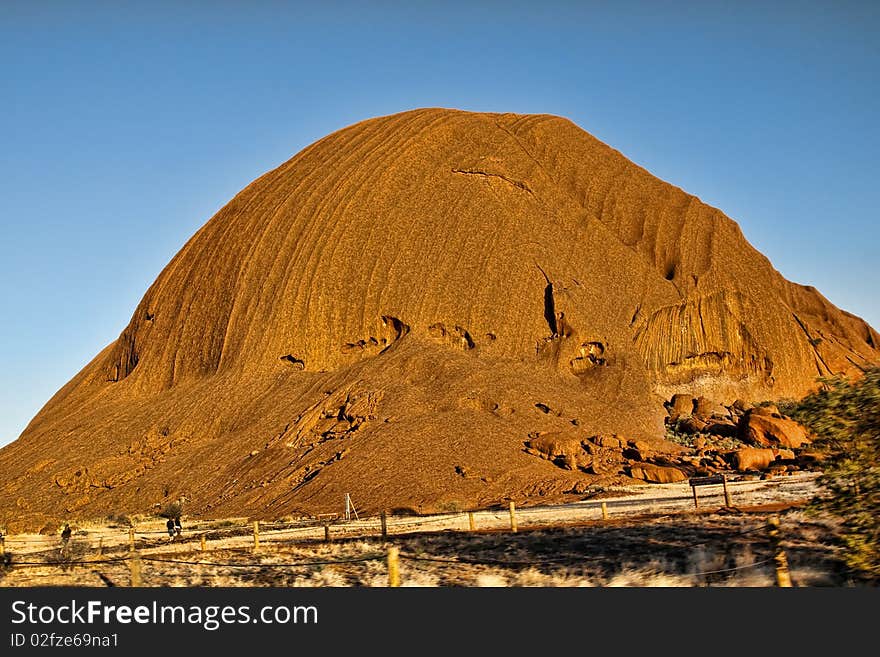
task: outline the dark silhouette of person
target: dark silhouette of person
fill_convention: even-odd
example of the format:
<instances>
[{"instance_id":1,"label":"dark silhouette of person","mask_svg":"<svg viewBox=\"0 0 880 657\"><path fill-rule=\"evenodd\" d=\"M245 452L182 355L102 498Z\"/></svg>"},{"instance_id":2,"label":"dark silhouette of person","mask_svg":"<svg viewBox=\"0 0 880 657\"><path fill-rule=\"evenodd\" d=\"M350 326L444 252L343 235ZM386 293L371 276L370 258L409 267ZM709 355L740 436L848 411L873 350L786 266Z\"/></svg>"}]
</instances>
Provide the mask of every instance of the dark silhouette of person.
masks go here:
<instances>
[{"instance_id":1,"label":"dark silhouette of person","mask_svg":"<svg viewBox=\"0 0 880 657\"><path fill-rule=\"evenodd\" d=\"M62 556L68 553L69 543L72 533L69 523L65 523L65 525L61 533L61 543L62 543L60 552Z\"/></svg>"},{"instance_id":2,"label":"dark silhouette of person","mask_svg":"<svg viewBox=\"0 0 880 657\"><path fill-rule=\"evenodd\" d=\"M175 531L175 526L174 519L170 518L166 521L166 526L170 539L172 540L174 539Z\"/></svg>"}]
</instances>

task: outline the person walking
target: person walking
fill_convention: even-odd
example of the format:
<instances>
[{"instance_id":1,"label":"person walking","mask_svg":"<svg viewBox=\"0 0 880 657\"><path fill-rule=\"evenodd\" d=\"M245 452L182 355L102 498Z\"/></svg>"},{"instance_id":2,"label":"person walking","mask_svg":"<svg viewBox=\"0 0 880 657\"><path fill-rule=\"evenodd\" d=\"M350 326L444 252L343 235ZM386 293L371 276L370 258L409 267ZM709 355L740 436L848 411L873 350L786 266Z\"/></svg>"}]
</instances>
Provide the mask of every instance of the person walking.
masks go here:
<instances>
[{"instance_id":1,"label":"person walking","mask_svg":"<svg viewBox=\"0 0 880 657\"><path fill-rule=\"evenodd\" d=\"M173 518L169 518L166 523L166 527L169 535L169 539L173 542L175 535L175 523Z\"/></svg>"},{"instance_id":2,"label":"person walking","mask_svg":"<svg viewBox=\"0 0 880 657\"><path fill-rule=\"evenodd\" d=\"M69 523L65 523L64 527L61 533L61 544L60 555L63 557L69 555L69 543L72 533Z\"/></svg>"}]
</instances>

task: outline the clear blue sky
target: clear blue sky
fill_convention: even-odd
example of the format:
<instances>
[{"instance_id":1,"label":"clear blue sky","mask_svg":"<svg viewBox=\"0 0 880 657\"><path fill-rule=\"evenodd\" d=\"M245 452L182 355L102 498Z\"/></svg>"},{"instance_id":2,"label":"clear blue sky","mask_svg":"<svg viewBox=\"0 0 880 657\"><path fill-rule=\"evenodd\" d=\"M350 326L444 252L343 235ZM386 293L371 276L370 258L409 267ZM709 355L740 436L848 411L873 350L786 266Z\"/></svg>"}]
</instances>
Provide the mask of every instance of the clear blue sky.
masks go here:
<instances>
[{"instance_id":1,"label":"clear blue sky","mask_svg":"<svg viewBox=\"0 0 880 657\"><path fill-rule=\"evenodd\" d=\"M3 223L0 280L0 445L14 439L50 396L123 329L147 287L187 238L242 187L327 133L366 118L424 106L562 114L655 174L716 206L740 223L747 238L789 279L816 286L835 303L880 327L877 208L880 204L880 92L880 2L800 2L448 2L50 2L5 0L0 7L0 217Z\"/></svg>"}]
</instances>

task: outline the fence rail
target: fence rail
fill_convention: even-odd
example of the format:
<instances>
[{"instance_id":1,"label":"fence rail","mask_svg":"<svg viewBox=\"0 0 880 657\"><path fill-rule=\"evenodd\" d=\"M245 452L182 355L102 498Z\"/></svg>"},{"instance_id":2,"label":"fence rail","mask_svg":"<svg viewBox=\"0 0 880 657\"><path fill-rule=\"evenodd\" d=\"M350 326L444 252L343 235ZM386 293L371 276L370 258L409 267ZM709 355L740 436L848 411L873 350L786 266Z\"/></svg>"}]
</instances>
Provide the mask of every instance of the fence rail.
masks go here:
<instances>
[{"instance_id":1,"label":"fence rail","mask_svg":"<svg viewBox=\"0 0 880 657\"><path fill-rule=\"evenodd\" d=\"M297 526L274 529L271 523L241 524L219 528L206 524L188 530L185 536L174 536L165 541L150 538L167 532L121 528L115 544L108 545L106 532L100 535L97 555L92 558L73 558L70 554L71 544L63 545L56 557L58 538L40 537L56 544L44 561L18 558L11 549L20 537L6 537L5 553L0 553L0 575L19 569L48 569L103 568L128 565L131 586L140 586L143 582L142 563L175 564L205 568L258 569L293 569L351 565L386 560L390 586L400 585L399 561L428 562L465 566L484 565L489 566L522 567L583 563L600 558L581 555L542 558L535 560L438 556L400 552L390 537L422 532L432 533L455 530L466 533L517 532L521 526L528 529L608 524L610 515L605 502L597 502L593 505L581 505L582 510L589 512L589 518L575 517L573 521L548 524L541 518L551 508L518 509L511 503L507 513L501 510L444 514L430 518L393 518L386 513L374 518L365 518L350 522L317 520ZM217 561L179 557L183 549L186 555L196 553L207 554L210 550L242 551L255 555L267 548L343 538L368 538L380 538L388 544L387 552L337 559L314 559L273 563L261 559L257 561ZM767 530L772 556L749 564L689 574L696 576L706 576L776 564L777 585L791 586L777 518L771 522L723 536L724 541ZM628 520L656 518L656 514L627 515ZM709 545L710 541L689 544L693 548ZM32 573L31 577L49 577L51 573ZM124 552L119 557L112 554L114 549ZM99 574L102 580L109 582L108 577Z\"/></svg>"}]
</instances>

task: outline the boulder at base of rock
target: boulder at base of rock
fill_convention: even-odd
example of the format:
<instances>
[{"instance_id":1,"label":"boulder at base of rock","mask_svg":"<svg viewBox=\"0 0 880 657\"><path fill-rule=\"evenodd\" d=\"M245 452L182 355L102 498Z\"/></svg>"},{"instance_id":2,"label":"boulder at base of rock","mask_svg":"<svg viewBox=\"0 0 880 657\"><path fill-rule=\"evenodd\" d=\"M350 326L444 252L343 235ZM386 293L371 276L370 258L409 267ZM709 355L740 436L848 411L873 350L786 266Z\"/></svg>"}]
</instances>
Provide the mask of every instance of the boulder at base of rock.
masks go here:
<instances>
[{"instance_id":1,"label":"boulder at base of rock","mask_svg":"<svg viewBox=\"0 0 880 657\"><path fill-rule=\"evenodd\" d=\"M706 427L706 423L695 417L688 417L687 419L681 420L677 423L677 431L688 434L696 434L704 431Z\"/></svg>"},{"instance_id":2,"label":"boulder at base of rock","mask_svg":"<svg viewBox=\"0 0 880 657\"><path fill-rule=\"evenodd\" d=\"M681 470L675 467L660 466L648 463L635 463L629 467L630 476L636 479L641 479L653 483L673 483L683 481L689 477Z\"/></svg>"},{"instance_id":3,"label":"boulder at base of rock","mask_svg":"<svg viewBox=\"0 0 880 657\"><path fill-rule=\"evenodd\" d=\"M617 449L622 448L626 446L626 440L620 438L615 434L611 435L598 435L593 437L592 440L595 444L603 447Z\"/></svg>"},{"instance_id":4,"label":"boulder at base of rock","mask_svg":"<svg viewBox=\"0 0 880 657\"><path fill-rule=\"evenodd\" d=\"M738 424L728 420L713 420L708 422L703 430L705 433L725 437L736 437L738 433Z\"/></svg>"},{"instance_id":5,"label":"boulder at base of rock","mask_svg":"<svg viewBox=\"0 0 880 657\"><path fill-rule=\"evenodd\" d=\"M776 460L785 460L794 458L794 454L791 450L783 449L775 449L743 448L734 452L732 456L732 465L740 472L744 472L752 470L762 470L768 467Z\"/></svg>"},{"instance_id":6,"label":"boulder at base of rock","mask_svg":"<svg viewBox=\"0 0 880 657\"><path fill-rule=\"evenodd\" d=\"M806 434L806 430L803 426L791 419L757 413L758 408L748 412L739 420L739 438L745 442L763 447L779 446L789 448L799 448L811 442Z\"/></svg>"},{"instance_id":7,"label":"boulder at base of rock","mask_svg":"<svg viewBox=\"0 0 880 657\"><path fill-rule=\"evenodd\" d=\"M580 495L585 494L590 491L591 486L590 482L586 481L577 481L573 487L565 492L571 494L578 494Z\"/></svg>"},{"instance_id":8,"label":"boulder at base of rock","mask_svg":"<svg viewBox=\"0 0 880 657\"><path fill-rule=\"evenodd\" d=\"M755 407L750 411L756 415L759 415L775 417L782 417L782 416L778 408L775 404L767 404Z\"/></svg>"},{"instance_id":9,"label":"boulder at base of rock","mask_svg":"<svg viewBox=\"0 0 880 657\"><path fill-rule=\"evenodd\" d=\"M683 394L674 394L667 406L670 415L689 416L693 413L695 400L692 396Z\"/></svg>"},{"instance_id":10,"label":"boulder at base of rock","mask_svg":"<svg viewBox=\"0 0 880 657\"><path fill-rule=\"evenodd\" d=\"M622 456L626 459L636 462L640 462L645 460L645 456L642 455L637 449L631 448L627 448L622 451Z\"/></svg>"},{"instance_id":11,"label":"boulder at base of rock","mask_svg":"<svg viewBox=\"0 0 880 657\"><path fill-rule=\"evenodd\" d=\"M536 437L532 437L526 444L529 452L542 457L552 460L558 457L575 457L583 452L580 440L561 433L548 433Z\"/></svg>"},{"instance_id":12,"label":"boulder at base of rock","mask_svg":"<svg viewBox=\"0 0 880 657\"><path fill-rule=\"evenodd\" d=\"M702 396L696 398L693 415L702 418L708 419L714 416L723 417L729 417L730 413L728 409L719 403Z\"/></svg>"},{"instance_id":13,"label":"boulder at base of rock","mask_svg":"<svg viewBox=\"0 0 880 657\"><path fill-rule=\"evenodd\" d=\"M629 446L643 453L649 453L655 451L655 447L647 441L637 440L629 440L628 443Z\"/></svg>"}]
</instances>

